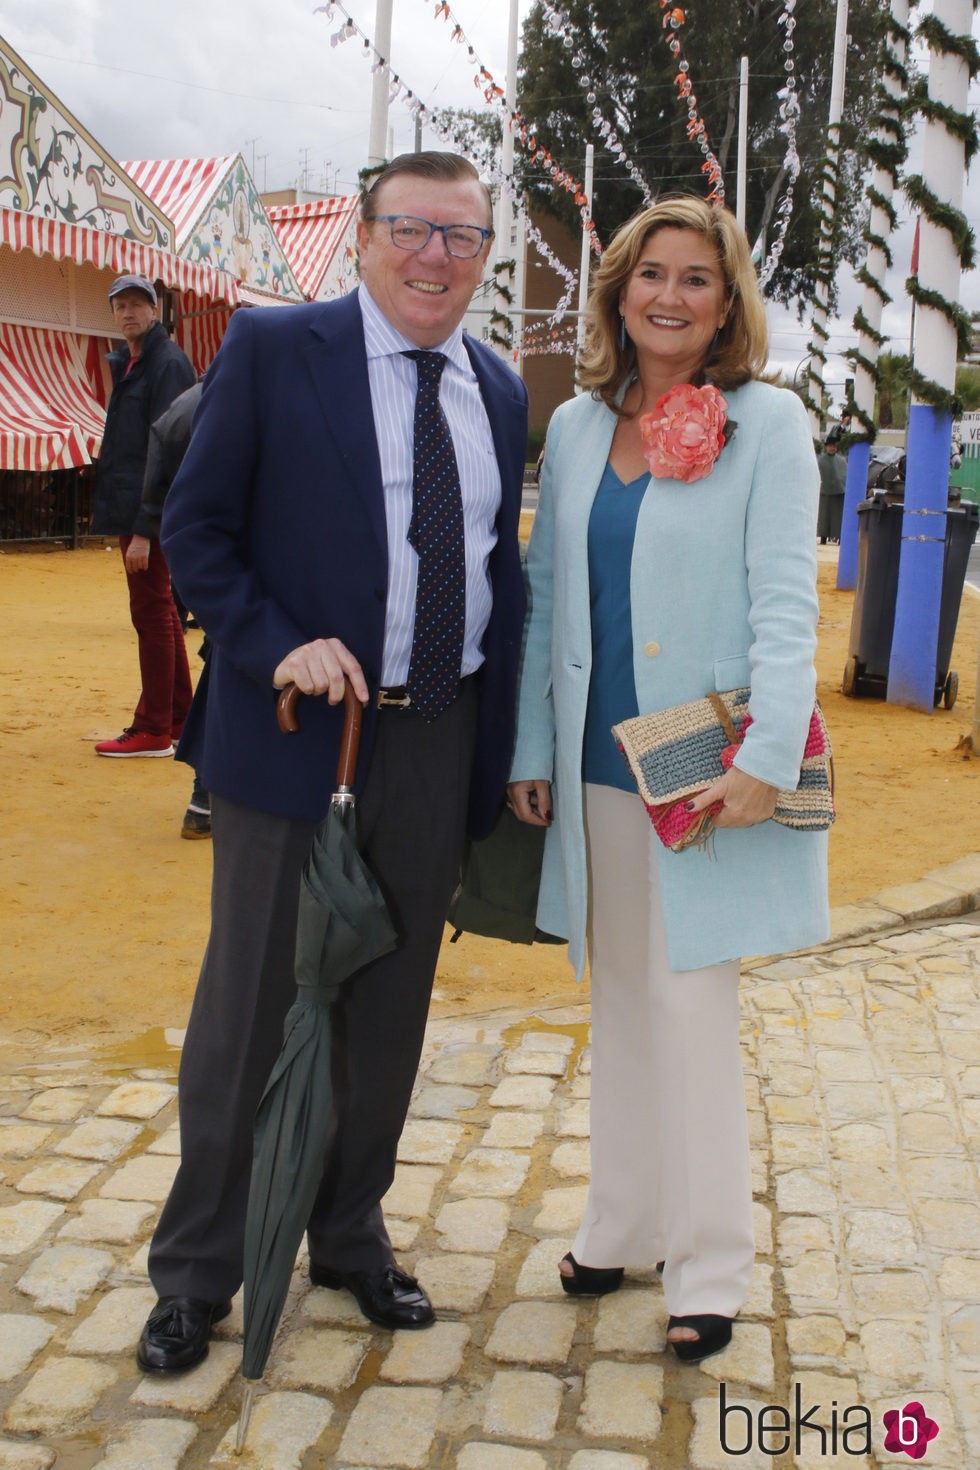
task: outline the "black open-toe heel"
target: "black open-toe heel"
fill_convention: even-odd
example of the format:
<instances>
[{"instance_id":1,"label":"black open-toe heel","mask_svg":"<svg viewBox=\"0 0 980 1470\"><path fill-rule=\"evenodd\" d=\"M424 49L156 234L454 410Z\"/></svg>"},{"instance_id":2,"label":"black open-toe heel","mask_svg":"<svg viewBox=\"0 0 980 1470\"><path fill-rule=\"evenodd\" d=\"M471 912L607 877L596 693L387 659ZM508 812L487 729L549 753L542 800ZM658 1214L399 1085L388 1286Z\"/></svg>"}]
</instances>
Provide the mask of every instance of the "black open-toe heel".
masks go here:
<instances>
[{"instance_id":1,"label":"black open-toe heel","mask_svg":"<svg viewBox=\"0 0 980 1470\"><path fill-rule=\"evenodd\" d=\"M624 1267L606 1268L594 1268L580 1265L569 1251L562 1259L572 1266L572 1276L567 1276L559 1272L562 1287L567 1294L581 1297L605 1295L617 1290L621 1286L624 1276Z\"/></svg>"},{"instance_id":2,"label":"black open-toe heel","mask_svg":"<svg viewBox=\"0 0 980 1470\"><path fill-rule=\"evenodd\" d=\"M676 1327L688 1328L698 1333L697 1340L668 1341L680 1361L696 1363L723 1350L731 1343L733 1319L711 1314L669 1316L668 1331Z\"/></svg>"}]
</instances>

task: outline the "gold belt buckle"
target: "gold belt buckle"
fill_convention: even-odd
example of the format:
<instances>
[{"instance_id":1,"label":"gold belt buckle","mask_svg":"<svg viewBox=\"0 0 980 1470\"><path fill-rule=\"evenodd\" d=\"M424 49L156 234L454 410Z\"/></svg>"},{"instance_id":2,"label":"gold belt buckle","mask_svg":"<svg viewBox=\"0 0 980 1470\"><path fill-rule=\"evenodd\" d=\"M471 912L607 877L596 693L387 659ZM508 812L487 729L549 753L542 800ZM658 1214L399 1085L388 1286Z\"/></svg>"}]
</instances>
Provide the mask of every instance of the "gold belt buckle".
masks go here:
<instances>
[{"instance_id":1,"label":"gold belt buckle","mask_svg":"<svg viewBox=\"0 0 980 1470\"><path fill-rule=\"evenodd\" d=\"M412 702L411 697L407 692L394 696L387 688L379 688L377 700L377 709L389 707L402 709L410 707Z\"/></svg>"}]
</instances>

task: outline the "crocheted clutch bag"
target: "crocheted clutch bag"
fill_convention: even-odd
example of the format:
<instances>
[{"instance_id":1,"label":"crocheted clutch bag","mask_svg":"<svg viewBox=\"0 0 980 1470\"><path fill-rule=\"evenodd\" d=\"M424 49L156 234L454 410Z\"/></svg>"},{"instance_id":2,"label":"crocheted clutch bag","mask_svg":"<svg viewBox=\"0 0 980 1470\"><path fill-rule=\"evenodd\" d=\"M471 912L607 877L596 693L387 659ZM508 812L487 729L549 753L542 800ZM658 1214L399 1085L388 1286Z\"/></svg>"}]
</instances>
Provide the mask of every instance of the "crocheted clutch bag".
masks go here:
<instances>
[{"instance_id":1,"label":"crocheted clutch bag","mask_svg":"<svg viewBox=\"0 0 980 1470\"><path fill-rule=\"evenodd\" d=\"M661 841L673 852L708 840L720 803L697 814L684 811L684 802L719 778L729 768L751 722L748 687L710 695L651 714L637 716L614 726L612 730ZM834 821L833 770L829 736L819 703L815 703L803 756L799 783L794 790L778 792L774 821L802 830L826 830Z\"/></svg>"}]
</instances>

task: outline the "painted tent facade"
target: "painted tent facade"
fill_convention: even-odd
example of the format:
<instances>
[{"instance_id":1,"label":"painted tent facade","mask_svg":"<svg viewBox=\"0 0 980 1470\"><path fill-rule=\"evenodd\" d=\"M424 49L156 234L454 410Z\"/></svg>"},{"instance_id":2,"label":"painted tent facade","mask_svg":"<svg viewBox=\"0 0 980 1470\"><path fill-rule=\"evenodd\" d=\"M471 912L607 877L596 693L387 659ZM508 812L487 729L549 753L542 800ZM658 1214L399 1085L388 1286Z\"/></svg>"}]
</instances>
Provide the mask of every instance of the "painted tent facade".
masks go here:
<instances>
[{"instance_id":1,"label":"painted tent facade","mask_svg":"<svg viewBox=\"0 0 980 1470\"><path fill-rule=\"evenodd\" d=\"M136 181L175 224L177 253L189 264L219 270L237 281L242 303L260 306L303 302L305 298L240 154L215 158L129 161L124 166L130 177ZM174 335L199 372L204 371L218 350L231 313L229 309L209 308L181 311Z\"/></svg>"},{"instance_id":2,"label":"painted tent facade","mask_svg":"<svg viewBox=\"0 0 980 1470\"><path fill-rule=\"evenodd\" d=\"M0 37L0 470L4 479L0 539L34 539L45 534L47 520L33 512L26 536L17 534L20 513L8 511L13 491L30 499L33 493L23 477L84 467L97 455L110 383L104 358L114 329L107 293L113 277L126 271L145 275L166 290L178 310L234 307L241 298L236 279L204 262L189 262L176 253L175 223L101 146L20 57Z\"/></svg>"}]
</instances>

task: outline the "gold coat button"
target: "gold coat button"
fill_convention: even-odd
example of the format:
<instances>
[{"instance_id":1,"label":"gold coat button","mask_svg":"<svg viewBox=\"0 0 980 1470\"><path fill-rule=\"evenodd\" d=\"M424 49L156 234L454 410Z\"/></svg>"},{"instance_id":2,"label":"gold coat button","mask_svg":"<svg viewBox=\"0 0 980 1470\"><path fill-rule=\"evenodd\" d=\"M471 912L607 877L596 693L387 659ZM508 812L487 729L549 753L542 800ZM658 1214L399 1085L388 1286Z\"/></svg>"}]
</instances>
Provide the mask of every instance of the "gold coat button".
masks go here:
<instances>
[{"instance_id":1,"label":"gold coat button","mask_svg":"<svg viewBox=\"0 0 980 1470\"><path fill-rule=\"evenodd\" d=\"M650 641L645 644L644 649L645 654L650 657L656 657L661 651L661 645L655 641Z\"/></svg>"}]
</instances>

